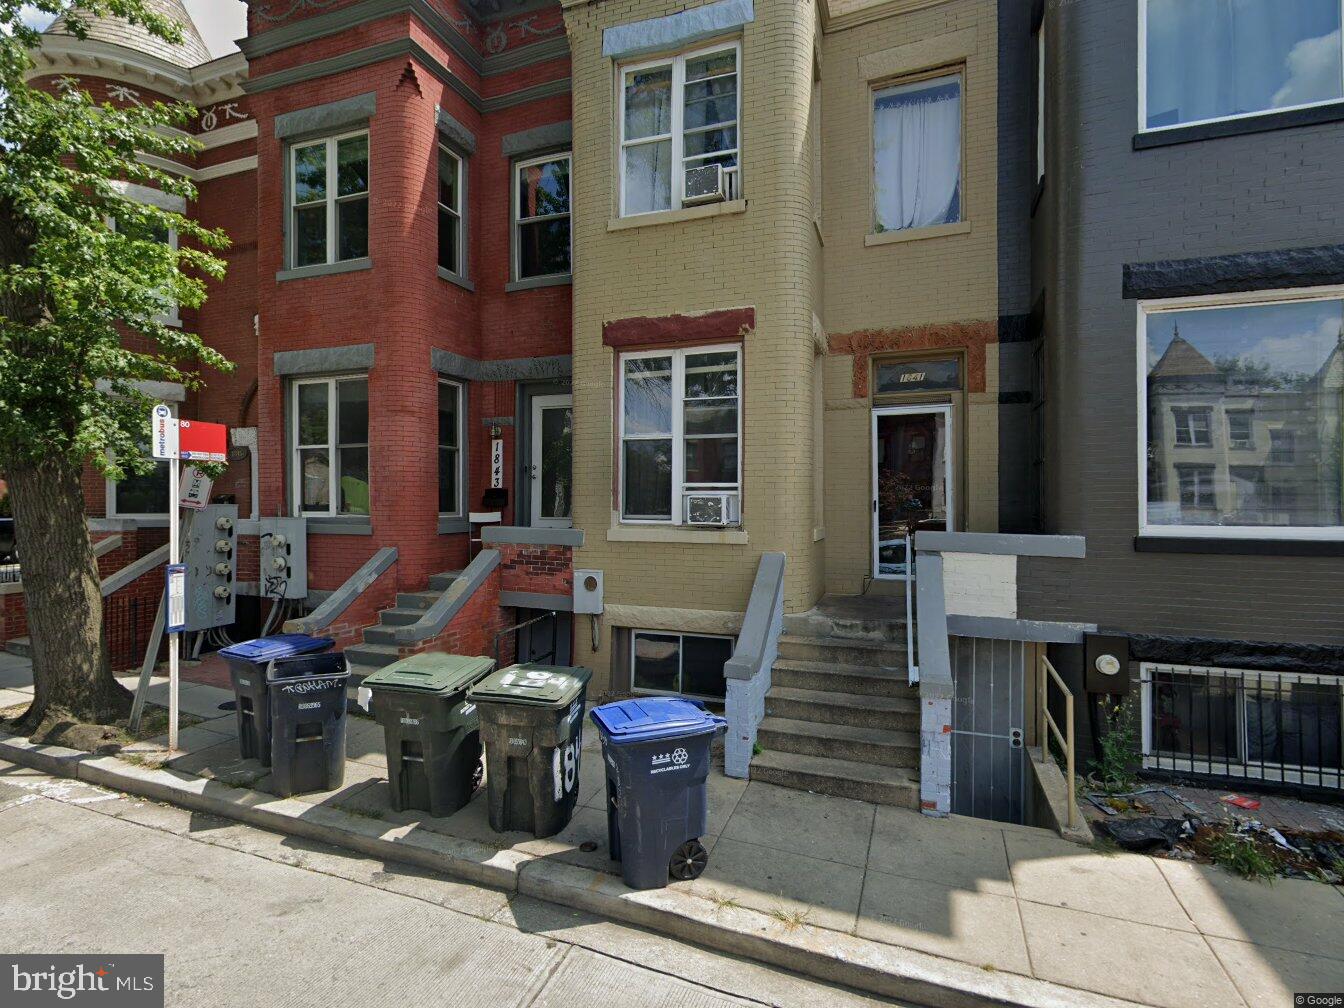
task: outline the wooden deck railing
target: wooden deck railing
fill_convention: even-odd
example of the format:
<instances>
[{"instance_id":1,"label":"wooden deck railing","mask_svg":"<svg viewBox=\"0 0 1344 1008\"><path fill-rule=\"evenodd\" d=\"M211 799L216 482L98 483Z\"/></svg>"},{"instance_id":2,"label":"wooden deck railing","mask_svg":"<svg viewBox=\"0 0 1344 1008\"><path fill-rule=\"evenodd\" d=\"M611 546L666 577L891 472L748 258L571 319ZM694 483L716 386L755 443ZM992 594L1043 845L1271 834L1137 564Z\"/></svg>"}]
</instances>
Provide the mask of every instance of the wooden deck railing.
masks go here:
<instances>
[{"instance_id":1,"label":"wooden deck railing","mask_svg":"<svg viewBox=\"0 0 1344 1008\"><path fill-rule=\"evenodd\" d=\"M1064 754L1068 805L1067 824L1070 829L1076 825L1075 712L1073 695L1055 669L1042 649L1039 658L1037 703L1039 722L1038 738L1041 746L1043 758L1049 758L1050 736L1054 737ZM1052 680L1064 699L1065 723L1063 733L1048 707L1049 687Z\"/></svg>"}]
</instances>

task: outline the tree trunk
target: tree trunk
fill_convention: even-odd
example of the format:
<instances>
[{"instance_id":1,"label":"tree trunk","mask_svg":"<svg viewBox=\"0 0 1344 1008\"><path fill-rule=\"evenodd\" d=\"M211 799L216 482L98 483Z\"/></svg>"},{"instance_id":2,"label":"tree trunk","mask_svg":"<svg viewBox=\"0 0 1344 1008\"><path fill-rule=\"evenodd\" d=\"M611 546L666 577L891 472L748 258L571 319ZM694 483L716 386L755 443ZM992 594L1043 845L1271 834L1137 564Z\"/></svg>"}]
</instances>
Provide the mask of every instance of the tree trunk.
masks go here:
<instances>
[{"instance_id":1,"label":"tree trunk","mask_svg":"<svg viewBox=\"0 0 1344 1008\"><path fill-rule=\"evenodd\" d=\"M53 717L68 717L79 722L110 723L129 714L130 695L112 676L102 629L103 610L98 569L88 533L79 467L56 456L37 463L10 464L5 474L10 490L33 655L34 703L21 723L31 732Z\"/></svg>"}]
</instances>

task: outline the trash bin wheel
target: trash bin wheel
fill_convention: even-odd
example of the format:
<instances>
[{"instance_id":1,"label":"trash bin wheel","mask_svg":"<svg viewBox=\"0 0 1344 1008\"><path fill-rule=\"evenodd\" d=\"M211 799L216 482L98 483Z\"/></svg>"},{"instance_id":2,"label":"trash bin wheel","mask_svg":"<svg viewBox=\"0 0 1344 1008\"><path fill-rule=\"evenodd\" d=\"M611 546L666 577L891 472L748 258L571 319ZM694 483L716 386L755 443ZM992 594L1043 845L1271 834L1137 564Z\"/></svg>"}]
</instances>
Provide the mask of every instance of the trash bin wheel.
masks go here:
<instances>
[{"instance_id":1,"label":"trash bin wheel","mask_svg":"<svg viewBox=\"0 0 1344 1008\"><path fill-rule=\"evenodd\" d=\"M682 844L673 855L669 864L669 873L672 878L681 881L693 880L699 877L708 865L708 852L698 839L691 839Z\"/></svg>"}]
</instances>

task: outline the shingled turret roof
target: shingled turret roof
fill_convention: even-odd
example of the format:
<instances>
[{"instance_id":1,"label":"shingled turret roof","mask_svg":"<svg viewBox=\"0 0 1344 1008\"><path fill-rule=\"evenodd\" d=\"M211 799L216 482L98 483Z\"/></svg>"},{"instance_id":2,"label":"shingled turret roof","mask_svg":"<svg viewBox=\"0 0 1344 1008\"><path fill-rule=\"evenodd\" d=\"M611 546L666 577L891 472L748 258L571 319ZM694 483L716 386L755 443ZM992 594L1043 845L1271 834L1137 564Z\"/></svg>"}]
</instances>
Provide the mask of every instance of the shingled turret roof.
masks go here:
<instances>
[{"instance_id":1,"label":"shingled turret roof","mask_svg":"<svg viewBox=\"0 0 1344 1008\"><path fill-rule=\"evenodd\" d=\"M181 24L184 36L180 43L173 44L153 35L142 27L114 17L94 17L80 11L88 25L88 38L148 54L184 68L192 68L209 61L212 57L191 17L180 0L146 0L149 7ZM53 22L45 34L72 35L66 24L66 18L62 17Z\"/></svg>"}]
</instances>

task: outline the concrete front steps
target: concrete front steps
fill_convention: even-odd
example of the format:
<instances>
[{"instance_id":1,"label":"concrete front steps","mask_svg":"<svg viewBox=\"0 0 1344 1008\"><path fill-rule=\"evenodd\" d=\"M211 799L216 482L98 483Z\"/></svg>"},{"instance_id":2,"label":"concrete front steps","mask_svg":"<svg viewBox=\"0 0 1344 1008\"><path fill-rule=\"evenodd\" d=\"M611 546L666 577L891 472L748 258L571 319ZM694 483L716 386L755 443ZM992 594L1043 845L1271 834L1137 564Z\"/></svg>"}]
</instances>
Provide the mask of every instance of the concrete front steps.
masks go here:
<instances>
[{"instance_id":1,"label":"concrete front steps","mask_svg":"<svg viewBox=\"0 0 1344 1008\"><path fill-rule=\"evenodd\" d=\"M345 648L344 652L353 682L361 681L365 677L397 660L400 656L395 641L394 632L397 627L415 624L455 581L462 571L449 571L429 577L428 590L397 594L395 607L379 612L379 624L363 629L363 643Z\"/></svg>"},{"instance_id":2,"label":"concrete front steps","mask_svg":"<svg viewBox=\"0 0 1344 1008\"><path fill-rule=\"evenodd\" d=\"M831 628L831 635L819 636L790 632L779 638L779 657L772 668L772 687L765 699L766 715L757 732L761 752L752 758L750 778L806 791L903 807L919 808L919 705L917 688L908 686L903 629L889 628L860 637L839 636L850 628ZM820 629L814 620L792 622L791 630Z\"/></svg>"},{"instance_id":3,"label":"concrete front steps","mask_svg":"<svg viewBox=\"0 0 1344 1008\"><path fill-rule=\"evenodd\" d=\"M20 657L28 658L32 658L32 648L31 641L29 636L22 636L4 642L4 650L6 653Z\"/></svg>"}]
</instances>

